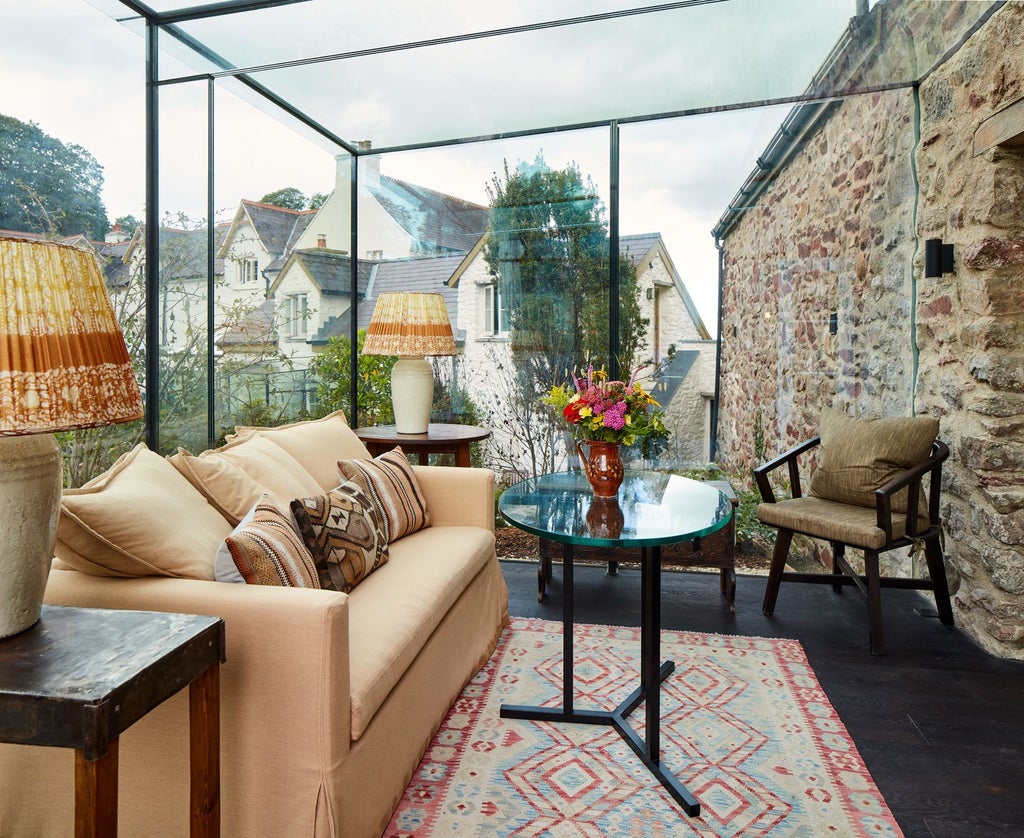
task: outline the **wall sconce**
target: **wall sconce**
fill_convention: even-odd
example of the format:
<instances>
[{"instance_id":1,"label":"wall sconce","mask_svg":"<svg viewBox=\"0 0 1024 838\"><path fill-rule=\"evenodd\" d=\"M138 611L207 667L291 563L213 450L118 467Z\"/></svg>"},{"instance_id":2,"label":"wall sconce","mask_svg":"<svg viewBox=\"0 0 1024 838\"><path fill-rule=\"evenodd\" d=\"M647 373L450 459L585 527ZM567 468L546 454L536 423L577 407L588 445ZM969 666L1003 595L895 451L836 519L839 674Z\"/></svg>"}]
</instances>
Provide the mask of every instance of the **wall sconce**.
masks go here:
<instances>
[{"instance_id":1,"label":"wall sconce","mask_svg":"<svg viewBox=\"0 0 1024 838\"><path fill-rule=\"evenodd\" d=\"M833 336L837 334L838 330L838 312L832 312L829 316L828 324L829 334Z\"/></svg>"},{"instance_id":2,"label":"wall sconce","mask_svg":"<svg viewBox=\"0 0 1024 838\"><path fill-rule=\"evenodd\" d=\"M646 289L646 299L651 302L655 296L655 291L654 287L650 287Z\"/></svg>"},{"instance_id":3,"label":"wall sconce","mask_svg":"<svg viewBox=\"0 0 1024 838\"><path fill-rule=\"evenodd\" d=\"M925 240L925 277L938 277L954 271L954 244L944 244L941 238L933 238Z\"/></svg>"}]
</instances>

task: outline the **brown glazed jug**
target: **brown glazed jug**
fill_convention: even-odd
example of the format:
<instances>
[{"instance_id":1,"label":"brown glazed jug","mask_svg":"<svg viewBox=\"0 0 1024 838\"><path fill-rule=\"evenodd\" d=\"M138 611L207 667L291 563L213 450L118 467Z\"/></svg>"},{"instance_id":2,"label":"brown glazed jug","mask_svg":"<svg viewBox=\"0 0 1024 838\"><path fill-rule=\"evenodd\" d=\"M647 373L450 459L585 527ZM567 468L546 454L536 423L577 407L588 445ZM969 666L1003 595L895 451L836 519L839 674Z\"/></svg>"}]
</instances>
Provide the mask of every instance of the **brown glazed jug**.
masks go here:
<instances>
[{"instance_id":1,"label":"brown glazed jug","mask_svg":"<svg viewBox=\"0 0 1024 838\"><path fill-rule=\"evenodd\" d=\"M589 456L585 455L580 441L576 441L576 446L595 497L604 498L615 497L624 477L624 469L620 454L620 444L614 443L585 440L581 442L589 447Z\"/></svg>"}]
</instances>

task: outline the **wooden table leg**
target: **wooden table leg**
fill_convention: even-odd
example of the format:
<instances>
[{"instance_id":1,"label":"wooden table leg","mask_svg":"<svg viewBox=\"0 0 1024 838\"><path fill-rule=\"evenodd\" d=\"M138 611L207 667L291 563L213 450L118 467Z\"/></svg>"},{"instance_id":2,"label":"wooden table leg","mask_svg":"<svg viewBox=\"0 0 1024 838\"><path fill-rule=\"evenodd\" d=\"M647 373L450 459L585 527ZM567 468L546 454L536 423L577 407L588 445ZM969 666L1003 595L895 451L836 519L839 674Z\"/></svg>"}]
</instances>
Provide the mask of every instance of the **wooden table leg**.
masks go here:
<instances>
[{"instance_id":1,"label":"wooden table leg","mask_svg":"<svg viewBox=\"0 0 1024 838\"><path fill-rule=\"evenodd\" d=\"M190 684L190 770L191 776L190 799L190 838L217 838L220 834L220 820L219 685L219 664L215 664Z\"/></svg>"},{"instance_id":2,"label":"wooden table leg","mask_svg":"<svg viewBox=\"0 0 1024 838\"><path fill-rule=\"evenodd\" d=\"M107 753L96 761L87 760L80 750L75 750L75 838L116 838L117 830L118 740L114 739L109 745Z\"/></svg>"},{"instance_id":3,"label":"wooden table leg","mask_svg":"<svg viewBox=\"0 0 1024 838\"><path fill-rule=\"evenodd\" d=\"M456 455L456 467L471 467L471 459L469 443L458 444Z\"/></svg>"}]
</instances>

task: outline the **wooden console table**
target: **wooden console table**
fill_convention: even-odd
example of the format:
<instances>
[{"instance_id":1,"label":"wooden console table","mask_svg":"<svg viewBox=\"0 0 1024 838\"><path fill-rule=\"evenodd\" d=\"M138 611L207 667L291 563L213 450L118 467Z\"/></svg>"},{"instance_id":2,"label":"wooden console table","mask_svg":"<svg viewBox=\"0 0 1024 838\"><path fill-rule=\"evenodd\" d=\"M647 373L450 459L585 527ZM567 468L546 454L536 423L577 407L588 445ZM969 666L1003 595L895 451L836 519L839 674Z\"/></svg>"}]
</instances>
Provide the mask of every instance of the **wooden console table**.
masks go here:
<instances>
[{"instance_id":1,"label":"wooden console table","mask_svg":"<svg viewBox=\"0 0 1024 838\"><path fill-rule=\"evenodd\" d=\"M44 606L39 622L26 631L0 641L0 742L75 748L75 835L79 838L117 838L118 737L127 728L186 685L190 687L191 838L216 838L220 833L219 740L219 665L225 658L224 621L214 617L134 611Z\"/></svg>"},{"instance_id":2,"label":"wooden console table","mask_svg":"<svg viewBox=\"0 0 1024 838\"><path fill-rule=\"evenodd\" d=\"M491 434L488 430L480 427L468 425L431 423L426 433L420 434L406 434L398 433L395 425L364 427L355 429L355 434L366 446L371 455L375 457L400 445L406 454L416 454L419 464L427 464L423 457L430 454L449 453L454 455L456 466L467 467L471 466L470 443L484 440Z\"/></svg>"}]
</instances>

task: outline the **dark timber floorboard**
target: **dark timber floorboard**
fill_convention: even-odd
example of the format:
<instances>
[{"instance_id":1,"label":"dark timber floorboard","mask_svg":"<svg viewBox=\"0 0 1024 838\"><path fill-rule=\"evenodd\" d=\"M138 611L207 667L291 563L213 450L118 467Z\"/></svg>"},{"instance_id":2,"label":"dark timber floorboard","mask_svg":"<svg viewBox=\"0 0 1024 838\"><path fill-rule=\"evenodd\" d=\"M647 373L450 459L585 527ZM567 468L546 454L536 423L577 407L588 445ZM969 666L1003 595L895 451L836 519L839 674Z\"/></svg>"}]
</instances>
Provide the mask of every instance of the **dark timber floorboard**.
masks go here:
<instances>
[{"instance_id":1,"label":"dark timber floorboard","mask_svg":"<svg viewBox=\"0 0 1024 838\"><path fill-rule=\"evenodd\" d=\"M662 607L664 629L798 639L826 693L848 730L905 835L914 838L965 838L969 836L1024 836L1024 662L1002 660L989 655L963 633L919 612L933 610L933 602L917 591L887 590L883 592L886 656L874 657L868 651L866 610L862 599L851 589L836 596L830 586L783 583L773 618L761 613L765 577L741 575L737 581L736 613L732 615L719 594L717 573L664 572ZM639 625L640 588L638 570L623 568L613 577L596 565L576 565L575 609L577 621L613 625ZM556 564L545 602L537 603L536 564L508 561L502 563L509 590L512 615L561 620L561 566Z\"/></svg>"}]
</instances>

